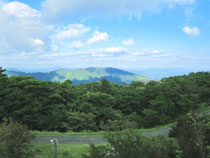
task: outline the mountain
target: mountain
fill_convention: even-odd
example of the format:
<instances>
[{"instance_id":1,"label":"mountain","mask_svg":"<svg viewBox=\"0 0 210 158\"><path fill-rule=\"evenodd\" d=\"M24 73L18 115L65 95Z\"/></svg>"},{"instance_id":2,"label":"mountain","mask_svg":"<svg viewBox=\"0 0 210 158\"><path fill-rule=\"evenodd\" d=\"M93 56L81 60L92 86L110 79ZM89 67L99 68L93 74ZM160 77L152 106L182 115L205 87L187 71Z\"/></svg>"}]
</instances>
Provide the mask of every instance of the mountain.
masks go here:
<instances>
[{"instance_id":1,"label":"mountain","mask_svg":"<svg viewBox=\"0 0 210 158\"><path fill-rule=\"evenodd\" d=\"M47 72L39 72L33 73L23 72L15 70L7 70L6 72L8 76L16 75L17 76L32 76L37 79L47 81L53 81L62 82L68 79L72 81L74 83L73 84L77 85L81 83L85 83L89 82L98 81L102 80L104 78L110 81L111 82L113 82L121 84L125 83L128 84L132 82L133 81L139 81L146 82L150 81L150 79L146 77L138 75L137 74L126 71L120 69L112 68L102 68L91 67L87 68L83 68L71 70L61 69L55 71Z\"/></svg>"}]
</instances>

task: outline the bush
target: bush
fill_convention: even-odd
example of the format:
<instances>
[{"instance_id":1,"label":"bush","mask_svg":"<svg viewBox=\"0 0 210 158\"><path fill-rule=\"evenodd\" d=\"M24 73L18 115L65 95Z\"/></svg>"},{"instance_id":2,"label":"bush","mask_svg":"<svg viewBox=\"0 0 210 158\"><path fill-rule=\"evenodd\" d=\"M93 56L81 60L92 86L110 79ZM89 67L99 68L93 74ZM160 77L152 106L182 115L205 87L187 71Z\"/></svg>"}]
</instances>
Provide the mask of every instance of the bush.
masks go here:
<instances>
[{"instance_id":1,"label":"bush","mask_svg":"<svg viewBox=\"0 0 210 158\"><path fill-rule=\"evenodd\" d=\"M101 145L97 146L93 144L91 144L90 147L90 153L89 155L83 154L83 156L82 154L83 158L115 158L113 157L114 155L113 149L110 145L104 146L106 145Z\"/></svg>"},{"instance_id":2,"label":"bush","mask_svg":"<svg viewBox=\"0 0 210 158\"><path fill-rule=\"evenodd\" d=\"M188 113L187 116L180 118L177 123L172 129L169 134L170 137L173 137L177 139L180 146L183 152L184 158L196 158L200 157L201 158L209 158L210 156L210 120L209 116L203 117L201 117L196 114Z\"/></svg>"},{"instance_id":3,"label":"bush","mask_svg":"<svg viewBox=\"0 0 210 158\"><path fill-rule=\"evenodd\" d=\"M108 134L107 139L110 144L106 146L98 146L91 145L91 150L90 155L85 157L86 158L180 158L181 156L181 152L179 147L175 139L162 136L155 136L151 137L145 136L141 136L140 134L136 134L132 132L125 132L127 133Z\"/></svg>"},{"instance_id":4,"label":"bush","mask_svg":"<svg viewBox=\"0 0 210 158\"><path fill-rule=\"evenodd\" d=\"M0 125L0 157L3 158L30 158L34 157L32 152L30 142L34 137L27 129L26 127L12 120L8 120L1 124Z\"/></svg>"},{"instance_id":5,"label":"bush","mask_svg":"<svg viewBox=\"0 0 210 158\"><path fill-rule=\"evenodd\" d=\"M126 129L134 129L138 128L138 124L136 122L127 120L108 120L104 128L104 130L109 131L120 131Z\"/></svg>"}]
</instances>

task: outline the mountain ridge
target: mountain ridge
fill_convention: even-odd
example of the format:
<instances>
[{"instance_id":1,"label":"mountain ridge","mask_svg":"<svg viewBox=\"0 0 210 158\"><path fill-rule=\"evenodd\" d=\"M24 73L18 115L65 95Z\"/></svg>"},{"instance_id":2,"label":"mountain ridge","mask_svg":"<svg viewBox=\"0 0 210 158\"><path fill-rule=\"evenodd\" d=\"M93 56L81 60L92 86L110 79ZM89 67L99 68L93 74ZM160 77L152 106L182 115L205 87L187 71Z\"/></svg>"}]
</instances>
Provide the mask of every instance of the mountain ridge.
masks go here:
<instances>
[{"instance_id":1,"label":"mountain ridge","mask_svg":"<svg viewBox=\"0 0 210 158\"><path fill-rule=\"evenodd\" d=\"M146 82L150 81L150 79L146 77L127 71L111 67L107 67L103 68L99 67L90 67L86 68L79 68L71 70L64 69L60 69L48 72L38 72L32 73L24 72L13 70L7 70L6 73L9 77L14 75L19 76L32 76L37 79L45 81L53 81L62 82L68 79L72 81L75 85L82 83L92 82L95 81L99 81L105 78L111 82L115 82L121 84L128 84L132 82L133 81L139 81Z\"/></svg>"}]
</instances>

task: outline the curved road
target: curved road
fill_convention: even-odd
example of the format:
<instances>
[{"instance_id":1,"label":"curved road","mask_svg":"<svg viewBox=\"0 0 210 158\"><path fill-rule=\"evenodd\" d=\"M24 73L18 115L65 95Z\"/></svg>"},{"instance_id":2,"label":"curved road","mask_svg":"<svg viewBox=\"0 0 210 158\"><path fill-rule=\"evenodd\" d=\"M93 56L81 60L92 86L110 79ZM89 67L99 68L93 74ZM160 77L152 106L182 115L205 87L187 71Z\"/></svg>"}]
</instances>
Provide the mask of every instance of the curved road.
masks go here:
<instances>
[{"instance_id":1,"label":"curved road","mask_svg":"<svg viewBox=\"0 0 210 158\"><path fill-rule=\"evenodd\" d=\"M59 144L106 144L107 142L107 140L101 136L36 136L36 137L32 142L32 144L49 144L51 139L57 139ZM147 132L141 134L146 135L168 135L169 131L172 128L163 128L165 129L161 129Z\"/></svg>"}]
</instances>

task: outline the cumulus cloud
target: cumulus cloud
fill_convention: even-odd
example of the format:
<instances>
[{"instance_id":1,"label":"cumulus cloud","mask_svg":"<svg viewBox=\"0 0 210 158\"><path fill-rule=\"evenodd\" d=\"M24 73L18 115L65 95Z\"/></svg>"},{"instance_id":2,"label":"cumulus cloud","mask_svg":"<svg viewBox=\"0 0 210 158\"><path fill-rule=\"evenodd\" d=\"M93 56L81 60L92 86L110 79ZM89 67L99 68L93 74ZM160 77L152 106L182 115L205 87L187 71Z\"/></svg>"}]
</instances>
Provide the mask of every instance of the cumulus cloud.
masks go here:
<instances>
[{"instance_id":1,"label":"cumulus cloud","mask_svg":"<svg viewBox=\"0 0 210 158\"><path fill-rule=\"evenodd\" d=\"M141 15L142 10L143 11L152 11L152 12L160 10L161 6L168 5L173 5L177 4L181 5L188 4L193 4L195 0L141 0L123 0L125 1L119 0L105 0L107 1L99 0L89 0L87 4L87 0L64 0L60 1L56 0L45 0L42 4L42 12L45 18L52 20L60 19L61 17L72 18L76 18L80 17L82 18L86 17L86 18L98 16L99 17L115 17L120 15L124 16L137 15Z\"/></svg>"},{"instance_id":2,"label":"cumulus cloud","mask_svg":"<svg viewBox=\"0 0 210 158\"><path fill-rule=\"evenodd\" d=\"M35 46L43 46L44 44L44 42L40 39L33 39L29 38L28 41L29 39L29 43L30 41L32 45Z\"/></svg>"},{"instance_id":3,"label":"cumulus cloud","mask_svg":"<svg viewBox=\"0 0 210 158\"><path fill-rule=\"evenodd\" d=\"M93 51L91 55L94 57L114 57L123 55L127 53L127 49L123 47L107 47L109 48L100 49Z\"/></svg>"},{"instance_id":4,"label":"cumulus cloud","mask_svg":"<svg viewBox=\"0 0 210 158\"><path fill-rule=\"evenodd\" d=\"M85 25L79 24L71 24L67 26L66 26L59 30L58 29L56 35L54 35L54 39L55 38L59 40L63 40L71 38L75 38L81 36L86 33L89 32L90 28L83 26Z\"/></svg>"},{"instance_id":5,"label":"cumulus cloud","mask_svg":"<svg viewBox=\"0 0 210 158\"><path fill-rule=\"evenodd\" d=\"M16 16L22 18L29 18L33 17L36 18L41 16L41 15L37 10L33 9L27 5L16 1L15 2L11 2L6 4L4 4L2 8L5 13L11 15Z\"/></svg>"},{"instance_id":6,"label":"cumulus cloud","mask_svg":"<svg viewBox=\"0 0 210 158\"><path fill-rule=\"evenodd\" d=\"M130 38L126 40L123 40L123 44L126 46L131 46L135 44L134 40L131 38Z\"/></svg>"},{"instance_id":7,"label":"cumulus cloud","mask_svg":"<svg viewBox=\"0 0 210 158\"><path fill-rule=\"evenodd\" d=\"M96 31L95 30L93 37L87 40L87 44L91 45L92 44L96 43L100 41L104 41L107 40L108 36L109 35L105 32L103 33Z\"/></svg>"},{"instance_id":8,"label":"cumulus cloud","mask_svg":"<svg viewBox=\"0 0 210 158\"><path fill-rule=\"evenodd\" d=\"M191 27L185 26L183 29L184 32L188 35L194 36L198 36L200 33L200 31L198 27Z\"/></svg>"},{"instance_id":9,"label":"cumulus cloud","mask_svg":"<svg viewBox=\"0 0 210 158\"><path fill-rule=\"evenodd\" d=\"M18 2L10 2L6 3L6 2L0 0L0 20L1 18L0 27L0 43L2 43L1 50L6 50L7 53L24 52L41 51L41 49L37 50L39 49L36 48L42 46L42 51L43 50L47 50L50 42L50 38L49 35L53 30L53 29L52 25L48 25L42 22L41 19L41 13L25 4ZM0 51L1 55L4 51Z\"/></svg>"}]
</instances>

